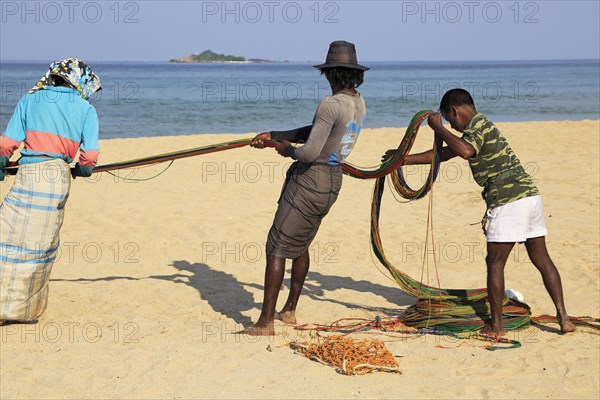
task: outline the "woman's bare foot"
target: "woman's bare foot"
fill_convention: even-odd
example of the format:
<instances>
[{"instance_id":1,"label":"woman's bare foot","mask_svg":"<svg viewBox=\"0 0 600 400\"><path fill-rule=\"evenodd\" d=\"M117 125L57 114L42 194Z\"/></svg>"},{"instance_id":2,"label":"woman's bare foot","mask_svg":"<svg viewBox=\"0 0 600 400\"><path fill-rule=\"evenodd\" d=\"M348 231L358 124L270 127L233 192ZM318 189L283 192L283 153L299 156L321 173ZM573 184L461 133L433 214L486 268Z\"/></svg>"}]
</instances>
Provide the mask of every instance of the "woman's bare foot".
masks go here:
<instances>
[{"instance_id":1,"label":"woman's bare foot","mask_svg":"<svg viewBox=\"0 0 600 400\"><path fill-rule=\"evenodd\" d=\"M294 325L296 325L297 322L294 311L283 311L275 313L275 319L281 320L283 322L287 324Z\"/></svg>"},{"instance_id":2,"label":"woman's bare foot","mask_svg":"<svg viewBox=\"0 0 600 400\"><path fill-rule=\"evenodd\" d=\"M263 326L259 326L257 323L237 333L246 334L252 336L274 336L275 334L274 327L274 323L267 324Z\"/></svg>"},{"instance_id":3,"label":"woman's bare foot","mask_svg":"<svg viewBox=\"0 0 600 400\"><path fill-rule=\"evenodd\" d=\"M480 333L484 335L496 338L499 338L505 335L505 332L502 327L493 327L491 324L487 324L481 329Z\"/></svg>"}]
</instances>

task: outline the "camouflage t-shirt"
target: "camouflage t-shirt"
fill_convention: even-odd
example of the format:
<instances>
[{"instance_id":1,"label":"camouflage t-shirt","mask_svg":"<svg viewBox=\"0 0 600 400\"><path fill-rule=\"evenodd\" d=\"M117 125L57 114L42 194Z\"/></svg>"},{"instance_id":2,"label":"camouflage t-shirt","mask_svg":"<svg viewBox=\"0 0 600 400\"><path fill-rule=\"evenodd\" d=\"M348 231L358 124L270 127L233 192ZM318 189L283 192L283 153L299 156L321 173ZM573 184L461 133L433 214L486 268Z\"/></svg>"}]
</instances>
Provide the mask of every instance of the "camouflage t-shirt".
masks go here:
<instances>
[{"instance_id":1,"label":"camouflage t-shirt","mask_svg":"<svg viewBox=\"0 0 600 400\"><path fill-rule=\"evenodd\" d=\"M539 191L504 137L495 125L481 114L477 113L471 120L463 132L462 138L474 148L475 154L468 161L475 180L480 186L484 187L482 194L488 209L507 204L526 197L539 195Z\"/></svg>"}]
</instances>

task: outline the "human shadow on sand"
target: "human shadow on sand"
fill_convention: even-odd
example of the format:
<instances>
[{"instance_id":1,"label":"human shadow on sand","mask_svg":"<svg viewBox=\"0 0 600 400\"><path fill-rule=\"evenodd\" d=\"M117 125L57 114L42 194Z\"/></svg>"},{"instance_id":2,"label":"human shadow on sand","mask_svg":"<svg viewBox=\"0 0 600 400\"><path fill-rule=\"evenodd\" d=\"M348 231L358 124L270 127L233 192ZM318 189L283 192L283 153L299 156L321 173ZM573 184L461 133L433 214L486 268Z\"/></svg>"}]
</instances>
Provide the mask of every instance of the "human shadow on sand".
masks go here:
<instances>
[{"instance_id":1,"label":"human shadow on sand","mask_svg":"<svg viewBox=\"0 0 600 400\"><path fill-rule=\"evenodd\" d=\"M171 265L181 271L187 271L193 275L184 275L188 277L187 284L197 290L201 299L207 301L214 311L222 314L232 319L237 323L245 325L251 324L251 319L242 313L261 306L256 303L252 294L245 288L243 283L239 282L233 275L213 269L203 263L191 263L187 261L174 261Z\"/></svg>"},{"instance_id":2,"label":"human shadow on sand","mask_svg":"<svg viewBox=\"0 0 600 400\"><path fill-rule=\"evenodd\" d=\"M331 275L325 275L319 272L315 272L309 271L305 280L300 300L300 308L303 297L307 297L315 301L325 302L340 305L353 310L361 310L368 314L376 314L397 315L401 313L406 306L413 305L416 300L403 292L398 288L390 287L362 280L356 281L350 277ZM366 304L341 300L331 293L342 289L365 293L372 293L383 298L388 302L395 305L391 307L385 307L372 304ZM240 286L256 289L261 291L260 297L262 298L263 285L258 283L262 281L264 276L261 270L261 274L257 274L255 282L239 282ZM289 289L290 281L290 272L289 268L286 272L282 286ZM281 306L285 300L286 294L280 293L278 300L278 305ZM261 302L255 305L260 311ZM219 304L210 303L214 307ZM232 293L231 296L236 296L236 293ZM220 296L216 300L221 300Z\"/></svg>"},{"instance_id":3,"label":"human shadow on sand","mask_svg":"<svg viewBox=\"0 0 600 400\"><path fill-rule=\"evenodd\" d=\"M363 280L357 281L349 277L323 274L309 271L301 294L316 301L327 302L340 305L352 310L362 310L369 314L384 313L390 315L398 315L402 307L414 304L414 299L403 292L398 288L389 287ZM251 323L250 318L244 315L247 311L254 309L260 310L262 304L254 301L254 296L247 288L257 289L262 292L256 296L262 302L263 279L264 273L262 269L257 273L255 282L245 282L237 280L233 275L213 269L203 263L191 263L187 261L174 261L171 265L181 271L189 272L187 284L198 290L200 297L209 303L215 311L223 314L237 322L246 325ZM377 306L339 300L329 293L341 289L345 289L365 293L373 293L382 297L390 303L397 305L391 308ZM288 269L284 281L284 285L289 285L290 274ZM284 298L280 295L277 304L283 304Z\"/></svg>"},{"instance_id":4,"label":"human shadow on sand","mask_svg":"<svg viewBox=\"0 0 600 400\"><path fill-rule=\"evenodd\" d=\"M170 265L185 273L179 273L164 275L153 275L139 278L127 276L110 276L95 278L60 279L54 278L50 281L63 282L76 282L80 283L123 280L138 281L152 279L184 284L196 289L201 299L208 302L214 311L222 314L240 324L248 325L252 322L250 318L242 313L261 306L254 301L253 296L233 275L213 269L203 263L191 263L187 261L175 261Z\"/></svg>"},{"instance_id":5,"label":"human shadow on sand","mask_svg":"<svg viewBox=\"0 0 600 400\"><path fill-rule=\"evenodd\" d=\"M262 270L256 275L256 282L245 282L240 281L230 274L222 271L216 270L203 263L191 263L187 261L175 261L170 265L182 272L168 275L154 275L137 278L126 276L110 276L97 278L51 279L52 281L75 282L90 282L124 280L135 281L149 279L155 279L185 284L197 290L201 300L207 301L214 311L222 314L240 324L245 325L251 324L251 318L245 315L249 311L255 309L260 310L261 304L255 301L253 293L248 288L263 290L263 285L257 282L262 282L264 274ZM357 281L349 277L330 275L309 271L301 294L315 301L321 301L340 305L353 310L362 310L366 313L396 315L400 313L403 307L414 304L414 299L397 288L390 287L362 280ZM382 307L340 300L330 294L341 289L365 293L374 293L395 306L391 307ZM283 285L289 285L290 274L287 270ZM280 296L278 303L282 304L285 299ZM262 300L262 292L258 297Z\"/></svg>"},{"instance_id":6,"label":"human shadow on sand","mask_svg":"<svg viewBox=\"0 0 600 400\"><path fill-rule=\"evenodd\" d=\"M390 287L375 283L363 280L355 280L351 277L347 277L334 275L327 275L314 271L309 271L304 284L300 300L301 303L303 295L313 300L326 302L340 305L353 310L362 310L368 313L382 313L390 315L398 315L404 307L414 304L416 300L403 292L398 288ZM395 305L391 307L383 307L371 304L367 305L362 303L343 301L336 298L329 293L342 289L365 293L372 293L383 298L388 302ZM290 280L290 274L288 270L284 279L283 285L289 288ZM263 290L263 286L253 283L246 283L245 285ZM285 300L280 297L277 302L280 304Z\"/></svg>"}]
</instances>

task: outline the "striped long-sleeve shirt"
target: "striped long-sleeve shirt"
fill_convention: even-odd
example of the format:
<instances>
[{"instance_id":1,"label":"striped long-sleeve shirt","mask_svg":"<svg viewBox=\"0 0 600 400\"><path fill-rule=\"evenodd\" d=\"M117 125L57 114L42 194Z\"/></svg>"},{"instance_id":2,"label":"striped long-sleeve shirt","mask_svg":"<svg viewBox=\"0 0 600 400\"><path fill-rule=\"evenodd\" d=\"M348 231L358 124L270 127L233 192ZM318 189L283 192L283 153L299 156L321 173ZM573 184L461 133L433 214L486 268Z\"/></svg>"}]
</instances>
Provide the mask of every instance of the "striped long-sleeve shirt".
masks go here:
<instances>
[{"instance_id":1,"label":"striped long-sleeve shirt","mask_svg":"<svg viewBox=\"0 0 600 400\"><path fill-rule=\"evenodd\" d=\"M33 93L25 94L19 102L9 122L5 132L0 138L0 157L10 157L23 141L24 145L18 164L25 164L45 161L49 158L59 158L64 160L68 163L72 162L78 150L80 150L79 165L84 172L83 176L89 176L98 159L99 148L98 135L99 129L98 118L95 108L80 96L76 90L72 88L51 86Z\"/></svg>"}]
</instances>

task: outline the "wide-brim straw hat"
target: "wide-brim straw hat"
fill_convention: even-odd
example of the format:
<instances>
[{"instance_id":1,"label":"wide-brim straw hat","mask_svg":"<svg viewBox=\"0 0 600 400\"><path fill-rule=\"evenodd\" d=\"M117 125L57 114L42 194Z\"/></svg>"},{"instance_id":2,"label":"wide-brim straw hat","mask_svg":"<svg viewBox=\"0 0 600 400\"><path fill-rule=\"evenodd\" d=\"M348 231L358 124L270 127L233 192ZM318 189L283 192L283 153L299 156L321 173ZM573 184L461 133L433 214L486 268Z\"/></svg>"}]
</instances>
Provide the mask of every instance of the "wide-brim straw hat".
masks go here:
<instances>
[{"instance_id":1,"label":"wide-brim straw hat","mask_svg":"<svg viewBox=\"0 0 600 400\"><path fill-rule=\"evenodd\" d=\"M327 68L342 67L356 69L363 71L369 70L369 67L358 64L357 59L355 45L352 43L345 41L335 41L330 44L325 63L313 66L319 70Z\"/></svg>"}]
</instances>

